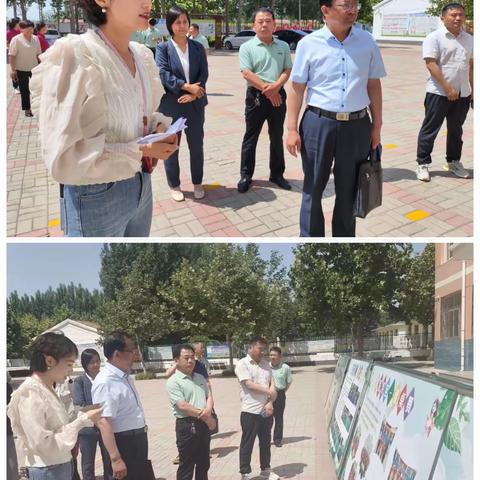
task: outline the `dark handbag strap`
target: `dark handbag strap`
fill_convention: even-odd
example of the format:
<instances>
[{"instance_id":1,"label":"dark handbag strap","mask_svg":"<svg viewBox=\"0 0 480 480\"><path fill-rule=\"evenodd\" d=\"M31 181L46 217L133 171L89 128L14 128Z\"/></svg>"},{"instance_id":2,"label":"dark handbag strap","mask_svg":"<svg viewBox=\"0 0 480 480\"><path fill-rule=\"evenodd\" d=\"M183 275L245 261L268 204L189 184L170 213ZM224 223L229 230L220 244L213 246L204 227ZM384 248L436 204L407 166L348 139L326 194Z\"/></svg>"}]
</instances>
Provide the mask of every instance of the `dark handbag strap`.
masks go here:
<instances>
[{"instance_id":1,"label":"dark handbag strap","mask_svg":"<svg viewBox=\"0 0 480 480\"><path fill-rule=\"evenodd\" d=\"M374 149L370 149L368 159L373 166L373 163L379 162L381 161L382 149L382 145L380 144Z\"/></svg>"}]
</instances>

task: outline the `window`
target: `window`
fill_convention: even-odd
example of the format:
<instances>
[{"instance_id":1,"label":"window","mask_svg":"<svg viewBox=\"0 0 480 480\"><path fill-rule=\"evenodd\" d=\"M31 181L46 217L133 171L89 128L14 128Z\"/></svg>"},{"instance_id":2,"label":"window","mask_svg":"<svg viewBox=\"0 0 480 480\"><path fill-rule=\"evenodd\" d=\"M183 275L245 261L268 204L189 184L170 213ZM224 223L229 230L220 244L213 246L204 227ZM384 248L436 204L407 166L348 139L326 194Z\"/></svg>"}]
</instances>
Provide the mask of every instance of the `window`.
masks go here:
<instances>
[{"instance_id":1,"label":"window","mask_svg":"<svg viewBox=\"0 0 480 480\"><path fill-rule=\"evenodd\" d=\"M459 291L441 299L441 334L442 338L451 338L460 336L459 335L461 308L461 292Z\"/></svg>"}]
</instances>

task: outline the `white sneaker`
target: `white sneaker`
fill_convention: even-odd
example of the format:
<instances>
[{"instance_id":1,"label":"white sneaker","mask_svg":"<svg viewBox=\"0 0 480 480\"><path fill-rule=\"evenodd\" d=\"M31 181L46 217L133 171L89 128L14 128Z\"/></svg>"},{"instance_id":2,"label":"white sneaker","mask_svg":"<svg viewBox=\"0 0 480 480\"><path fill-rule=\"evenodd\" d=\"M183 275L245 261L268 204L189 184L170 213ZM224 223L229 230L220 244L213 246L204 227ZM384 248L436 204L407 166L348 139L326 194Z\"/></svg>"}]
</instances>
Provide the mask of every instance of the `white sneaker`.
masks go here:
<instances>
[{"instance_id":1,"label":"white sneaker","mask_svg":"<svg viewBox=\"0 0 480 480\"><path fill-rule=\"evenodd\" d=\"M458 177L463 178L470 178L470 176L469 172L465 169L460 161L452 161L445 164L444 163L443 169L452 173Z\"/></svg>"},{"instance_id":2,"label":"white sneaker","mask_svg":"<svg viewBox=\"0 0 480 480\"><path fill-rule=\"evenodd\" d=\"M176 187L170 189L171 196L174 201L179 202L184 201L185 198L183 193L180 189L180 187Z\"/></svg>"},{"instance_id":3,"label":"white sneaker","mask_svg":"<svg viewBox=\"0 0 480 480\"><path fill-rule=\"evenodd\" d=\"M279 480L280 478L278 475L271 471L271 469L265 469L260 472L260 477L270 480Z\"/></svg>"},{"instance_id":4,"label":"white sneaker","mask_svg":"<svg viewBox=\"0 0 480 480\"><path fill-rule=\"evenodd\" d=\"M198 185L194 185L194 198L198 200L204 198L205 196L205 191L202 185L200 184Z\"/></svg>"},{"instance_id":5,"label":"white sneaker","mask_svg":"<svg viewBox=\"0 0 480 480\"><path fill-rule=\"evenodd\" d=\"M424 164L420 165L418 165L416 169L416 173L417 179L421 181L428 182L430 181L429 169L428 165Z\"/></svg>"},{"instance_id":6,"label":"white sneaker","mask_svg":"<svg viewBox=\"0 0 480 480\"><path fill-rule=\"evenodd\" d=\"M242 474L241 476L241 480L251 480L255 478L255 475L251 474L253 473L249 473L247 474Z\"/></svg>"}]
</instances>

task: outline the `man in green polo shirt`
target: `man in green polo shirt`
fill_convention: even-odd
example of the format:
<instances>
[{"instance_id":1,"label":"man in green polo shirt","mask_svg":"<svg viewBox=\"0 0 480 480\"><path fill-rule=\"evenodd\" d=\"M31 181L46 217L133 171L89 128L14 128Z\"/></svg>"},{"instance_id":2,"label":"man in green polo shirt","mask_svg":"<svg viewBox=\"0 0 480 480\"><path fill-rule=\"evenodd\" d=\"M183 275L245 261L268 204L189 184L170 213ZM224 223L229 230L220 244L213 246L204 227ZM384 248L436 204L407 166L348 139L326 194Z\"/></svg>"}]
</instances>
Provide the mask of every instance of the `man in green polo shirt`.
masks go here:
<instances>
[{"instance_id":1,"label":"man in green polo shirt","mask_svg":"<svg viewBox=\"0 0 480 480\"><path fill-rule=\"evenodd\" d=\"M292 382L292 376L290 367L285 363L282 362L282 350L276 346L270 347L270 364L277 394L277 398L273 403L274 413L273 413L275 425L274 427L273 440L276 447L281 447L283 439L283 418L286 402L286 392L289 388Z\"/></svg>"},{"instance_id":2,"label":"man in green polo shirt","mask_svg":"<svg viewBox=\"0 0 480 480\"><path fill-rule=\"evenodd\" d=\"M153 17L149 21L149 27L145 30L144 35L144 41L145 45L150 49L155 57L157 44L159 43L162 37L159 30L155 26L157 22Z\"/></svg>"},{"instance_id":3,"label":"man in green polo shirt","mask_svg":"<svg viewBox=\"0 0 480 480\"><path fill-rule=\"evenodd\" d=\"M292 65L290 50L288 44L273 37L275 26L274 14L271 8L265 7L260 7L253 13L253 27L257 35L247 42L241 45L239 54L241 71L248 84L245 103L245 112L246 130L243 140L241 151L241 178L238 184L238 192L243 193L249 189L254 172L255 164L256 146L265 120L267 121L270 140L270 181L283 189L290 190L292 186L284 179L285 164L283 142L283 128L286 112L286 94L283 86L288 81Z\"/></svg>"},{"instance_id":4,"label":"man in green polo shirt","mask_svg":"<svg viewBox=\"0 0 480 480\"><path fill-rule=\"evenodd\" d=\"M201 375L193 372L195 364L195 355L194 348L186 343L173 348L173 356L176 366L176 371L167 381L166 386L176 421L176 439L179 455L179 466L176 477L185 480L192 479L195 471L195 479L207 480L210 463L210 435L209 431L215 429L215 421L212 416L213 401L209 393L209 389L206 379Z\"/></svg>"},{"instance_id":5,"label":"man in green polo shirt","mask_svg":"<svg viewBox=\"0 0 480 480\"><path fill-rule=\"evenodd\" d=\"M192 23L189 30L189 34L191 39L199 43L204 47L206 55L208 55L209 49L209 44L207 38L201 34L200 33L199 29L199 25L195 23Z\"/></svg>"}]
</instances>

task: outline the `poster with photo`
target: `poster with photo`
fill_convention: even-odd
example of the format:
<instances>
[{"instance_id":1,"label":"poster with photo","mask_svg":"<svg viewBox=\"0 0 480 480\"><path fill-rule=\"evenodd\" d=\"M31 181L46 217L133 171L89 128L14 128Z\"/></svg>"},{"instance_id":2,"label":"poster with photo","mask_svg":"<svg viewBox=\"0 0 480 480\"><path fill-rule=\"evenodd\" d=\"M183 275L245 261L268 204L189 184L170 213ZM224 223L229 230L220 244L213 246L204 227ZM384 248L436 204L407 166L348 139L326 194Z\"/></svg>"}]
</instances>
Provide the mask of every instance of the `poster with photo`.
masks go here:
<instances>
[{"instance_id":1,"label":"poster with photo","mask_svg":"<svg viewBox=\"0 0 480 480\"><path fill-rule=\"evenodd\" d=\"M351 429L359 406L359 399L366 383L367 375L369 369L370 363L366 361L354 359L350 359L348 366L336 405L331 420L329 428L329 447L337 473L338 474L341 468L342 460Z\"/></svg>"},{"instance_id":2,"label":"poster with photo","mask_svg":"<svg viewBox=\"0 0 480 480\"><path fill-rule=\"evenodd\" d=\"M416 377L375 365L372 370L350 447L346 454L345 467L341 478L351 480L425 480L429 478L442 437L442 433L447 426L456 393Z\"/></svg>"},{"instance_id":3,"label":"poster with photo","mask_svg":"<svg viewBox=\"0 0 480 480\"><path fill-rule=\"evenodd\" d=\"M340 391L349 360L349 357L345 355L342 355L338 358L335 370L327 397L325 405L325 413L327 426L330 422L334 407Z\"/></svg>"},{"instance_id":4,"label":"poster with photo","mask_svg":"<svg viewBox=\"0 0 480 480\"><path fill-rule=\"evenodd\" d=\"M440 454L433 476L433 480L470 480L474 478L473 471L473 399L459 394L442 443Z\"/></svg>"}]
</instances>

